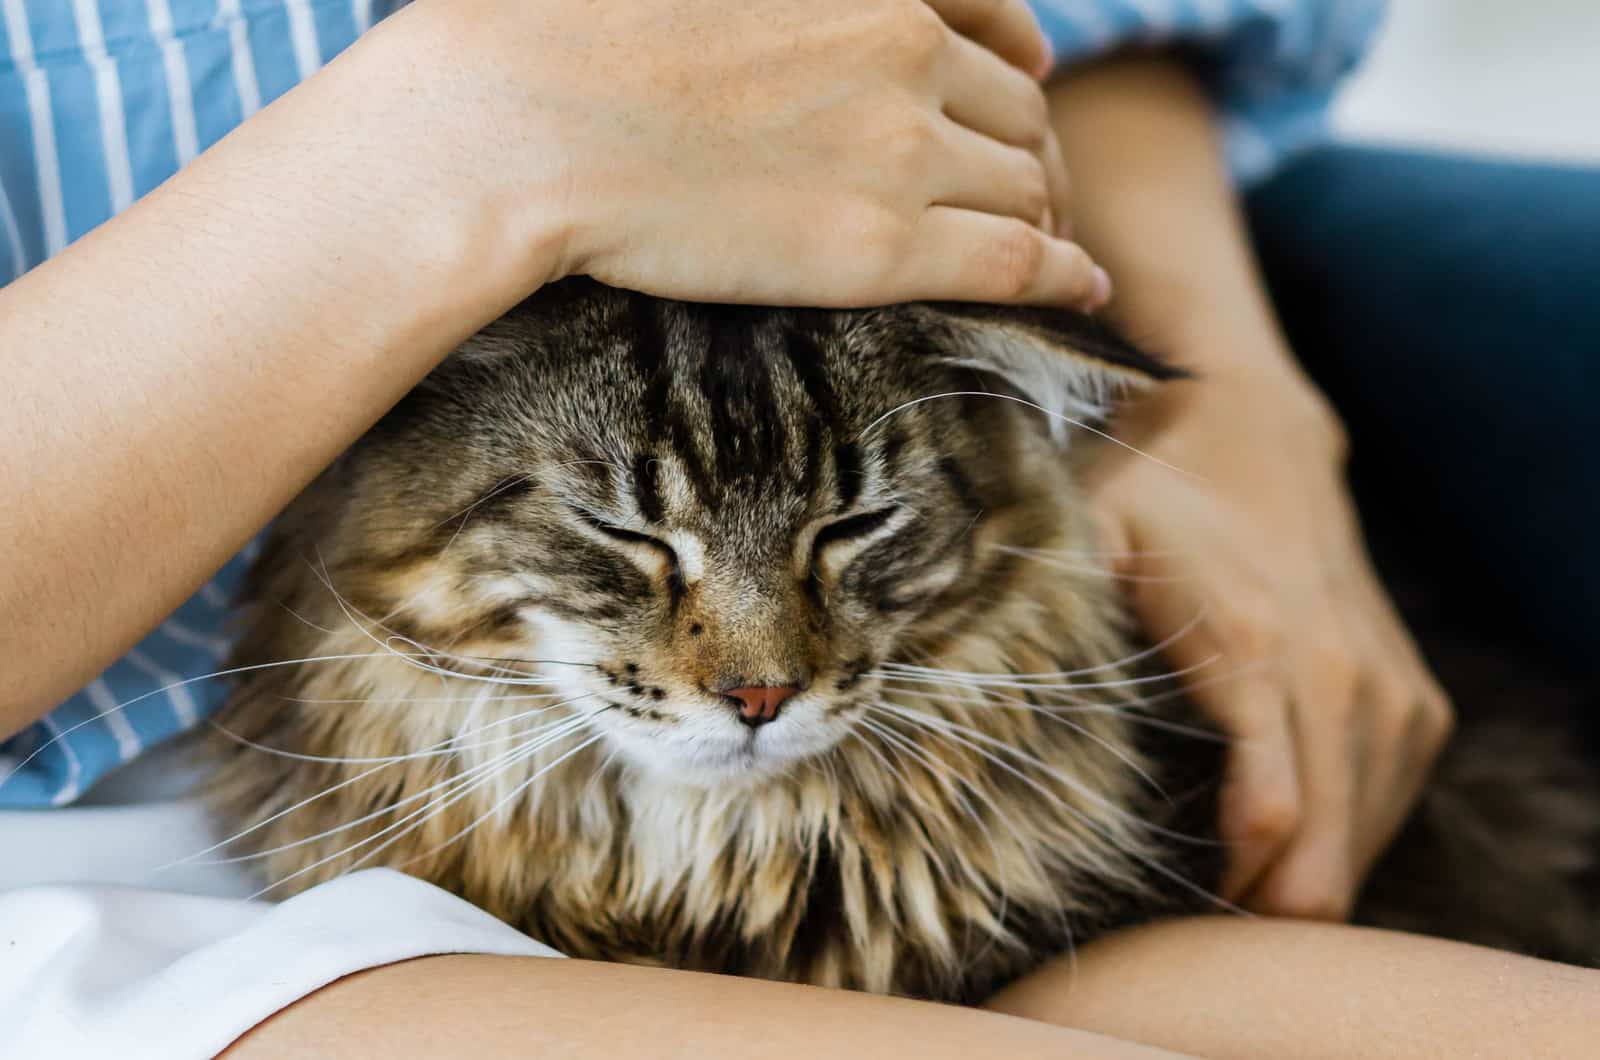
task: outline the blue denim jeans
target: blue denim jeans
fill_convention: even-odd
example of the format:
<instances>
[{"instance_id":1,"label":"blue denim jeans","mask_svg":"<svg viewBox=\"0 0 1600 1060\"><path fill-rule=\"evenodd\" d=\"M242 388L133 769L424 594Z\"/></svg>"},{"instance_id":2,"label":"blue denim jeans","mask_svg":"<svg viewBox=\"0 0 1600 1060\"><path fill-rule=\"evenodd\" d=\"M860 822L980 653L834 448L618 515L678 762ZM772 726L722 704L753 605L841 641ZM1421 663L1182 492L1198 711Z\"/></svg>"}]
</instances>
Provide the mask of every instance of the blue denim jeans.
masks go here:
<instances>
[{"instance_id":1,"label":"blue denim jeans","mask_svg":"<svg viewBox=\"0 0 1600 1060\"><path fill-rule=\"evenodd\" d=\"M1330 147L1306 156L1250 194L1246 210L1274 299L1296 352L1342 414L1351 434L1353 479L1371 537L1396 546L1438 586L1503 634L1519 634L1573 673L1600 674L1600 170L1355 147Z\"/></svg>"}]
</instances>

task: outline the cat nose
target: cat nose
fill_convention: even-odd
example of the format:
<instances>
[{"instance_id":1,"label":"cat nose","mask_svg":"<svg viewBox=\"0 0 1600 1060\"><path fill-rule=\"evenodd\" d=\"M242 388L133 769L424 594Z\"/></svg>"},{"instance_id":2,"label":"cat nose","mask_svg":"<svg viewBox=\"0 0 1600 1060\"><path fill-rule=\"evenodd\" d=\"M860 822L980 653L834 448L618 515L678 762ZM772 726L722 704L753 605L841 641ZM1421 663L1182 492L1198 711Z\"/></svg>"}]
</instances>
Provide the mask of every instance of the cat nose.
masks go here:
<instances>
[{"instance_id":1,"label":"cat nose","mask_svg":"<svg viewBox=\"0 0 1600 1060\"><path fill-rule=\"evenodd\" d=\"M799 691L797 687L790 685L776 686L755 686L727 689L723 694L737 704L737 713L740 720L753 729L776 719L783 703Z\"/></svg>"}]
</instances>

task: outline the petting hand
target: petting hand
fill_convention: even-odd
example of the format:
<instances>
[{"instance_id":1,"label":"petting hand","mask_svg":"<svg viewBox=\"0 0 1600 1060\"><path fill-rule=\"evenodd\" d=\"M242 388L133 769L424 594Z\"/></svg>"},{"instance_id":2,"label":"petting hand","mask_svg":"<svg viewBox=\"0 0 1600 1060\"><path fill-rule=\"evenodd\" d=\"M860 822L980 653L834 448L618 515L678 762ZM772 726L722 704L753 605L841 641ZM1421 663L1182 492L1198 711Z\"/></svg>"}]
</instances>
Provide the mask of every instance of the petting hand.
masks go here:
<instances>
[{"instance_id":1,"label":"petting hand","mask_svg":"<svg viewBox=\"0 0 1600 1060\"><path fill-rule=\"evenodd\" d=\"M1319 396L1298 380L1278 383L1184 382L1131 407L1118 435L1133 446L1189 473L1185 476L1123 449L1109 450L1090 486L1108 549L1152 638L1172 641L1166 653L1201 708L1235 740L1222 797L1220 834L1231 847L1222 896L1265 914L1343 919L1367 870L1404 822L1452 725L1451 709L1373 573L1343 480L1344 446L1341 429Z\"/></svg>"},{"instance_id":2,"label":"petting hand","mask_svg":"<svg viewBox=\"0 0 1600 1060\"><path fill-rule=\"evenodd\" d=\"M532 233L553 211L566 221L549 279L576 273L662 296L747 303L865 305L923 298L1094 305L1108 297L1108 281L1078 246L1054 236L1056 216L1065 204L1066 179L1038 82L1051 61L1048 46L1022 0L747 0L664 0L650 4L526 3L515 0L420 0L383 24L357 48L392 47L415 87L396 106L399 137L437 173L435 193L490 203L484 233L538 243Z\"/></svg>"}]
</instances>

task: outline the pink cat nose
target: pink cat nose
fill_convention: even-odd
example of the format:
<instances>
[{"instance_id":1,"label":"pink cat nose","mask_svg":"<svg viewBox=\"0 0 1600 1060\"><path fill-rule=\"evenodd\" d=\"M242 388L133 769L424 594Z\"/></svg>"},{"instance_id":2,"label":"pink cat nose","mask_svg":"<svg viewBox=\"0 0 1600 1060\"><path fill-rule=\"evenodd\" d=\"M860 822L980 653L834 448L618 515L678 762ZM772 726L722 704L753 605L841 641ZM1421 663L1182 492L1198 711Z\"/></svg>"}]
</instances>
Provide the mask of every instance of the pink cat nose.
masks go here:
<instances>
[{"instance_id":1,"label":"pink cat nose","mask_svg":"<svg viewBox=\"0 0 1600 1060\"><path fill-rule=\"evenodd\" d=\"M796 686L752 686L727 690L724 694L738 703L737 713L741 721L752 727L757 727L777 718L782 704L800 690Z\"/></svg>"}]
</instances>

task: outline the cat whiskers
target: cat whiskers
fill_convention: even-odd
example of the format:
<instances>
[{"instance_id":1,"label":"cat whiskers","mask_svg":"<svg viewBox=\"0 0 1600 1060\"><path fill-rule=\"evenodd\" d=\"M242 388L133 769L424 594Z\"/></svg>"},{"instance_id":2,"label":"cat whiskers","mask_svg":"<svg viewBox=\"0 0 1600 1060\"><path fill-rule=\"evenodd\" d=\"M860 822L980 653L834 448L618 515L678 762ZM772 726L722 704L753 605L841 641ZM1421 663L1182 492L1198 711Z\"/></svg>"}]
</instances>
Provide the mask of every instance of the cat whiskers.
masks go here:
<instances>
[{"instance_id":1,"label":"cat whiskers","mask_svg":"<svg viewBox=\"0 0 1600 1060\"><path fill-rule=\"evenodd\" d=\"M986 391L953 391L923 396L907 401L884 413L865 426L857 436L857 440L864 437L888 419L902 411L932 401L955 397L984 397L1013 402L1034 409L1052 419L1091 433L1179 475L1189 478L1198 478L1195 474L1167 462L1083 421L1052 410L1020 396Z\"/></svg>"},{"instance_id":2,"label":"cat whiskers","mask_svg":"<svg viewBox=\"0 0 1600 1060\"><path fill-rule=\"evenodd\" d=\"M1005 932L1005 920L1010 902L1010 882L1004 871L1005 860L982 817L962 789L969 791L987 806L995 820L1006 826L1015 841L1015 849L1026 858L1039 878L1046 878L1045 870L1007 817L984 791L949 765L940 761L908 737L895 731L890 723L863 717L860 724L883 741L898 760L902 749L921 762L927 770L958 802L987 844L995 860L999 903L995 916L996 931L992 933L988 943L972 960L981 960ZM1062 927L1070 951L1072 934L1066 913L1062 911ZM913 788L908 776L899 773L908 791ZM948 880L948 871L935 859ZM983 885L985 881L975 880L976 884ZM872 743L862 740L870 748Z\"/></svg>"},{"instance_id":3,"label":"cat whiskers","mask_svg":"<svg viewBox=\"0 0 1600 1060\"><path fill-rule=\"evenodd\" d=\"M225 848L329 795L369 777L399 762L437 756L442 758L459 753L463 748L457 746L463 736L475 736L496 727L512 724L529 716L592 697L593 693L571 698L566 702L507 717L464 733L457 733L419 752L385 758L371 768L345 779L274 814L210 846L160 868L157 872L185 864L223 864L247 861L272 853L293 848L359 824L427 795L442 785L438 785L381 809L361 819L313 837L297 841L271 851L264 851L232 858L201 861L206 855ZM297 754L254 744L250 745L261 750L296 759L335 763L361 764L362 760ZM554 723L547 723L523 732L509 734L501 739L520 738L538 734L571 718ZM525 745L520 744L508 750L512 752L524 749ZM459 778L459 774L443 783L450 783ZM489 741L486 746L500 741Z\"/></svg>"},{"instance_id":4,"label":"cat whiskers","mask_svg":"<svg viewBox=\"0 0 1600 1060\"><path fill-rule=\"evenodd\" d=\"M392 650L377 652L356 652L304 657L228 668L172 682L114 705L70 726L62 729L12 766L0 779L0 788L41 754L77 731L149 699L209 680L238 676L280 667L300 666L308 664L345 662L379 658L394 654Z\"/></svg>"},{"instance_id":5,"label":"cat whiskers","mask_svg":"<svg viewBox=\"0 0 1600 1060\"><path fill-rule=\"evenodd\" d=\"M1202 608L1176 631L1154 644L1118 659L1068 671L1012 673L1008 676L1060 679L1068 679L1109 670L1124 669L1150 658L1158 656L1189 635L1202 624L1209 612ZM990 672L955 671L932 667L920 667L912 664L891 662L884 665L907 671L942 676L955 676L978 678L996 676Z\"/></svg>"},{"instance_id":6,"label":"cat whiskers","mask_svg":"<svg viewBox=\"0 0 1600 1060\"><path fill-rule=\"evenodd\" d=\"M281 701L306 705L341 705L381 703L395 705L458 703L462 701L461 696L426 696L374 699L370 697L356 697L328 698L279 695ZM542 693L518 693L485 697L487 702L506 702L561 698L566 692L546 692Z\"/></svg>"},{"instance_id":7,"label":"cat whiskers","mask_svg":"<svg viewBox=\"0 0 1600 1060\"><path fill-rule=\"evenodd\" d=\"M1001 688L1020 690L1043 690L1069 692L1122 688L1166 682L1192 674L1221 660L1223 656L1218 653L1185 668L1158 674L1091 682L1074 682L1063 679L1069 675L1014 673L962 673L886 662L881 669L868 671L868 676L904 684L944 684L956 679L969 687Z\"/></svg>"},{"instance_id":8,"label":"cat whiskers","mask_svg":"<svg viewBox=\"0 0 1600 1060\"><path fill-rule=\"evenodd\" d=\"M256 751L293 760L322 763L354 765L382 763L395 763L450 756L462 752L496 745L504 742L508 735L527 735L526 732L503 735L494 739L473 743L460 743L461 735L477 735L489 729L536 714L563 707L579 699L592 697L595 693L589 693L483 725L452 736L428 749L399 755L360 757L314 755L283 750L252 740L232 731L216 721L207 722L210 728L229 740ZM458 699L435 699L430 702L462 702ZM416 700L398 700L388 702L411 703ZM524 697L493 697L497 700ZM556 698L557 694L537 698Z\"/></svg>"},{"instance_id":9,"label":"cat whiskers","mask_svg":"<svg viewBox=\"0 0 1600 1060\"><path fill-rule=\"evenodd\" d=\"M970 726L881 699L867 709L898 718L905 723L964 747L1056 802L1059 806L1088 823L1081 811L1063 801L1060 796L1001 756L1002 753L1039 772L1072 793L1132 827L1183 842L1205 842L1194 837L1169 830L1138 817L1081 782L1022 749Z\"/></svg>"},{"instance_id":10,"label":"cat whiskers","mask_svg":"<svg viewBox=\"0 0 1600 1060\"><path fill-rule=\"evenodd\" d=\"M427 823L430 819L494 781L500 773L532 757L553 744L585 728L589 719L601 712L594 711L567 719L556 726L557 731L543 735L532 743L514 748L443 783L451 789L430 799L427 803L367 837L360 839L281 878L250 896L259 898L326 864L345 857L390 833L403 828L395 836L356 860L344 871L352 871ZM534 775L517 786L513 794L519 793L555 765L602 737L597 732L577 748L536 771Z\"/></svg>"},{"instance_id":11,"label":"cat whiskers","mask_svg":"<svg viewBox=\"0 0 1600 1060\"><path fill-rule=\"evenodd\" d=\"M343 823L330 829L270 848L232 857L201 860L199 854L182 859L172 865L194 864L213 865L246 863L289 851L349 830L389 814L407 805L430 797L442 788L454 788L459 790L460 786L480 775L504 767L523 748L519 745L505 750L474 766L360 817ZM218 845L225 846L238 841L248 833L242 832ZM551 723L539 729L538 733L543 734L563 723ZM314 801L314 797L284 812L290 812ZM322 794L332 793L335 787Z\"/></svg>"},{"instance_id":12,"label":"cat whiskers","mask_svg":"<svg viewBox=\"0 0 1600 1060\"><path fill-rule=\"evenodd\" d=\"M1150 709L1162 703L1189 696L1202 689L1239 680L1244 676L1262 671L1267 663L1247 663L1197 679L1191 678L1178 687L1142 696L1122 696L1108 702L1099 702L1074 696L1042 685L1024 690L1030 698L1020 699L1001 690L979 684L966 684L958 673L950 672L946 691L933 691L917 683L899 690L926 700L990 708L1029 711L1052 717L1079 714L1109 714L1119 716L1129 723L1207 741L1232 742L1235 747L1248 746L1248 741L1152 715ZM965 695L951 694L955 688L971 694Z\"/></svg>"},{"instance_id":13,"label":"cat whiskers","mask_svg":"<svg viewBox=\"0 0 1600 1060\"><path fill-rule=\"evenodd\" d=\"M579 753L592 746L604 738L604 734L596 732L575 746L533 772L529 777L519 783L501 800L442 844L406 860L395 867L402 868L439 853L463 839L485 821L492 817L549 772ZM352 865L352 869L357 868L397 841L424 824L424 820L365 856ZM592 714L579 720L586 721Z\"/></svg>"},{"instance_id":14,"label":"cat whiskers","mask_svg":"<svg viewBox=\"0 0 1600 1060\"><path fill-rule=\"evenodd\" d=\"M965 748L1027 785L1077 820L1103 843L1227 912L1247 917L1249 913L1161 863L1159 859L1139 849L1120 846L1104 826L1064 800L1060 794L981 745L991 746L1012 756L1135 829L1187 844L1212 845L1209 841L1158 826L1116 805L1077 781L1022 750L972 728L896 704L881 701L869 708L922 730L931 736Z\"/></svg>"},{"instance_id":15,"label":"cat whiskers","mask_svg":"<svg viewBox=\"0 0 1600 1060\"><path fill-rule=\"evenodd\" d=\"M1187 575L1168 575L1121 573L1101 564L1087 563L1076 564L1058 557L1053 550L1036 549L997 543L988 545L990 550L1004 554L1018 556L1052 569L1064 572L1106 577L1115 581L1132 584L1169 584L1193 581L1192 577Z\"/></svg>"}]
</instances>

